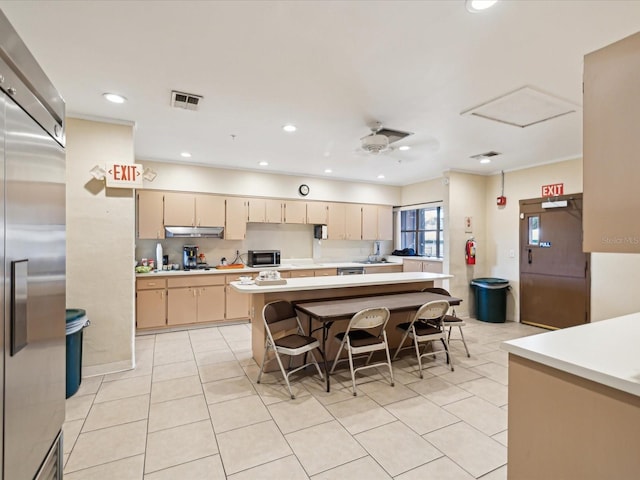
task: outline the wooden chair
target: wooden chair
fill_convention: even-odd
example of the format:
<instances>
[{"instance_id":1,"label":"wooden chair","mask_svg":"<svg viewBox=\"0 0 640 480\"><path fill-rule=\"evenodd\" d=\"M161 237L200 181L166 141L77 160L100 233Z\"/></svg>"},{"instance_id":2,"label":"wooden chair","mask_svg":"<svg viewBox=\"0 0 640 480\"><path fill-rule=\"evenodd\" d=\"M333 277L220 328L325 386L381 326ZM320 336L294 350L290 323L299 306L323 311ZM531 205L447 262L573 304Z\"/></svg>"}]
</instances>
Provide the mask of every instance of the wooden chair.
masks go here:
<instances>
[{"instance_id":1,"label":"wooden chair","mask_svg":"<svg viewBox=\"0 0 640 480\"><path fill-rule=\"evenodd\" d=\"M324 377L313 353L313 349L318 349L324 359L324 354L319 348L319 342L316 338L304 335L303 328L291 303L281 300L267 303L263 308L262 313L266 333L265 350L259 374L256 383L260 383L270 349L274 351L274 357L277 361L289 391L291 399L295 399L289 380L289 375L314 364L322 380ZM291 358L307 353L310 355L311 361L291 370ZM281 354L289 356L289 369L286 371L280 358ZM277 334L291 329L296 327L296 333L286 334L282 337Z\"/></svg>"},{"instance_id":2,"label":"wooden chair","mask_svg":"<svg viewBox=\"0 0 640 480\"><path fill-rule=\"evenodd\" d=\"M443 343L448 362L452 371L454 370L453 361L447 340L446 330L443 323L443 319L449 308L449 303L444 300L436 300L425 304L420 307L410 322L401 323L396 328L403 333L401 341L393 357L395 360L408 336L413 340L415 350L418 362L420 378L423 378L422 367L422 358L426 356L434 356L442 352L436 350L420 352L419 344L424 343L426 347L428 342L439 340Z\"/></svg>"},{"instance_id":3,"label":"wooden chair","mask_svg":"<svg viewBox=\"0 0 640 480\"><path fill-rule=\"evenodd\" d=\"M390 316L390 311L386 307L364 309L354 314L350 321L346 331L335 335L336 341L341 342L330 373L333 373L337 363L341 361L340 356L343 349L347 350L353 389L353 395L357 396L355 377L356 372L364 369L387 365L390 373L390 385L394 386L393 374L387 338L385 329ZM363 366L354 369L353 356L363 353L368 353L367 363ZM369 364L373 353L384 349L388 361Z\"/></svg>"},{"instance_id":4,"label":"wooden chair","mask_svg":"<svg viewBox=\"0 0 640 480\"><path fill-rule=\"evenodd\" d=\"M459 339L454 338L454 340L462 340L467 356L470 357L470 353L465 340L462 328L466 323L461 318L457 317L455 310L455 306L451 306L451 314L446 314L444 318L444 326L449 328L448 332L447 341L451 343L451 332L453 327L458 327L461 338ZM437 287L429 287L422 290L423 291L449 296L451 296L449 292L445 289Z\"/></svg>"}]
</instances>

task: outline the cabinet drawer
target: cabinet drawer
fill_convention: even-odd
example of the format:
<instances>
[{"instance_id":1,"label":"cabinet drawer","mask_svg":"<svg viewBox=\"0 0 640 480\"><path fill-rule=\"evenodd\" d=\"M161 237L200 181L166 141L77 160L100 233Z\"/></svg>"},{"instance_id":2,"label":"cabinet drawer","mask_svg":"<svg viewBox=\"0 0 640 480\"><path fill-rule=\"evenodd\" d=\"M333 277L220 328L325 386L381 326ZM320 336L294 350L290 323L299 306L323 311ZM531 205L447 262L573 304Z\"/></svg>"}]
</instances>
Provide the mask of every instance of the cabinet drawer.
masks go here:
<instances>
[{"instance_id":1,"label":"cabinet drawer","mask_svg":"<svg viewBox=\"0 0 640 480\"><path fill-rule=\"evenodd\" d=\"M306 269L308 270L295 270L291 271L291 278L315 277L315 273L314 270L310 270Z\"/></svg>"},{"instance_id":2,"label":"cabinet drawer","mask_svg":"<svg viewBox=\"0 0 640 480\"><path fill-rule=\"evenodd\" d=\"M329 268L327 269L318 269L314 272L316 277L325 276L336 276L337 274L337 269L335 268Z\"/></svg>"},{"instance_id":3,"label":"cabinet drawer","mask_svg":"<svg viewBox=\"0 0 640 480\"><path fill-rule=\"evenodd\" d=\"M193 275L191 276L184 276L168 279L168 287L170 288L215 285L224 285L225 280L224 275Z\"/></svg>"},{"instance_id":4,"label":"cabinet drawer","mask_svg":"<svg viewBox=\"0 0 640 480\"><path fill-rule=\"evenodd\" d=\"M257 277L257 274L253 274L248 272L242 272L244 273L240 273L233 275L226 275L225 278L225 282L227 285L231 282L238 281L240 276L248 276L254 279Z\"/></svg>"},{"instance_id":5,"label":"cabinet drawer","mask_svg":"<svg viewBox=\"0 0 640 480\"><path fill-rule=\"evenodd\" d=\"M136 286L137 290L165 289L167 285L166 278L136 278Z\"/></svg>"}]
</instances>

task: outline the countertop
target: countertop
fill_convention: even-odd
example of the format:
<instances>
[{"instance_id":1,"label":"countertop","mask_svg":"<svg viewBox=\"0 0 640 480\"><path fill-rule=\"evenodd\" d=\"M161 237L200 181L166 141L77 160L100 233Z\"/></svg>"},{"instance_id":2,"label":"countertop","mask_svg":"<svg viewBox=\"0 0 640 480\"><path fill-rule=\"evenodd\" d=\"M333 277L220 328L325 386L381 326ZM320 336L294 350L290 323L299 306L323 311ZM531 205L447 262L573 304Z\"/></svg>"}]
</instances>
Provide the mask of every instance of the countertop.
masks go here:
<instances>
[{"instance_id":1,"label":"countertop","mask_svg":"<svg viewBox=\"0 0 640 480\"><path fill-rule=\"evenodd\" d=\"M388 261L380 263L373 263L369 264L362 262L330 262L314 263L302 261L294 263L284 263L277 267L263 267L257 268L249 267L226 269L218 269L211 267L207 270L202 269L196 270L182 270L154 271L146 273L137 273L135 277L162 276L188 275L217 274L255 274L265 270L272 270L285 271L296 270L340 268L357 267L380 267L398 265L402 265L402 261Z\"/></svg>"},{"instance_id":2,"label":"countertop","mask_svg":"<svg viewBox=\"0 0 640 480\"><path fill-rule=\"evenodd\" d=\"M632 394L640 397L640 321L640 312L629 315L535 335L501 343L501 348L513 354L568 373Z\"/></svg>"},{"instance_id":3,"label":"countertop","mask_svg":"<svg viewBox=\"0 0 640 480\"><path fill-rule=\"evenodd\" d=\"M401 272L397 273L380 273L372 275L358 275L288 278L286 279L287 283L284 285L266 285L260 286L253 284L246 285L239 282L229 282L233 289L242 293L265 293L310 290L318 290L334 288L341 288L358 287L372 285L379 285L409 283L453 278L453 275L421 272Z\"/></svg>"}]
</instances>

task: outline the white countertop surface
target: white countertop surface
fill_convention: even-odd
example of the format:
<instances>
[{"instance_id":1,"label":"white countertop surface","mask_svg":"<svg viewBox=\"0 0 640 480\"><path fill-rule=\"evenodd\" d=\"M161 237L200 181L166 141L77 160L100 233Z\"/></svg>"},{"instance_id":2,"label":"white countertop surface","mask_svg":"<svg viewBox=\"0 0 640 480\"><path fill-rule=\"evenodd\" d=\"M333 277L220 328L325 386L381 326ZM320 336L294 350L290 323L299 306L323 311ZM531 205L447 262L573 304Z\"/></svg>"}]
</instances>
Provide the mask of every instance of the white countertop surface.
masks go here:
<instances>
[{"instance_id":1,"label":"white countertop surface","mask_svg":"<svg viewBox=\"0 0 640 480\"><path fill-rule=\"evenodd\" d=\"M553 331L501 343L501 348L513 354L604 385L635 395L640 397L640 312L628 315L560 330Z\"/></svg>"},{"instance_id":2,"label":"white countertop surface","mask_svg":"<svg viewBox=\"0 0 640 480\"><path fill-rule=\"evenodd\" d=\"M410 283L418 281L428 281L452 278L452 275L421 272L401 272L399 273L383 273L363 275L330 276L320 277L286 278L287 284L283 285L268 285L259 286L254 284L246 285L236 282L230 282L230 284L236 291L244 293L264 293L309 290L317 290L335 288L342 288L357 287L371 285L377 285Z\"/></svg>"},{"instance_id":3,"label":"white countertop surface","mask_svg":"<svg viewBox=\"0 0 640 480\"><path fill-rule=\"evenodd\" d=\"M137 273L135 277L158 276L192 275L213 274L237 274L258 273L265 270L275 270L282 271L291 270L322 269L352 267L368 267L401 266L403 261L390 261L378 263L367 264L363 262L328 262L316 263L301 261L296 261L288 264L286 259L285 262L278 267L257 267L259 268L248 267L228 269L216 269L214 265L207 270L202 269L196 270L182 270L156 271L145 273Z\"/></svg>"}]
</instances>

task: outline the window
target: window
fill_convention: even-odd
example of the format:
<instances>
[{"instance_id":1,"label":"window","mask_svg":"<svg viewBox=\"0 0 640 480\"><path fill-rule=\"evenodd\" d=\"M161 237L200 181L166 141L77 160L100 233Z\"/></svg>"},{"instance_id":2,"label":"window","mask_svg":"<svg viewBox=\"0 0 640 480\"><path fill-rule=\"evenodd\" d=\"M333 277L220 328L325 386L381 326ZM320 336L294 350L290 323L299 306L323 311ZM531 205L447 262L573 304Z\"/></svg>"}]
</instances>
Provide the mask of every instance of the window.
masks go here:
<instances>
[{"instance_id":1,"label":"window","mask_svg":"<svg viewBox=\"0 0 640 480\"><path fill-rule=\"evenodd\" d=\"M401 210L400 229L401 233L400 240L402 249L407 248L413 248L418 256L424 256L442 258L444 253L443 225L442 206L436 207L430 207L405 210Z\"/></svg>"}]
</instances>

